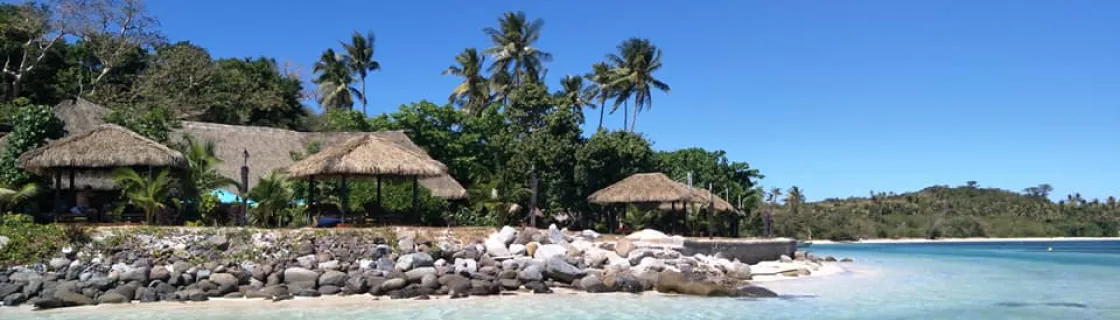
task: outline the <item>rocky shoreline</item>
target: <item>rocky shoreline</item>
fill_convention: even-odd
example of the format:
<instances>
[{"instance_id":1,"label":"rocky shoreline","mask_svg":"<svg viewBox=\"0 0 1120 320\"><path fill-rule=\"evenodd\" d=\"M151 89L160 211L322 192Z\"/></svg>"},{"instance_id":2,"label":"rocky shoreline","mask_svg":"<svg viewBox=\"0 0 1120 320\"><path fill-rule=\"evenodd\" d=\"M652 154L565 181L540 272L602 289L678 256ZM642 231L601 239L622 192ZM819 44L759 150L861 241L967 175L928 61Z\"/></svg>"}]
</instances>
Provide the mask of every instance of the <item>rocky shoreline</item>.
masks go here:
<instances>
[{"instance_id":1,"label":"rocky shoreline","mask_svg":"<svg viewBox=\"0 0 1120 320\"><path fill-rule=\"evenodd\" d=\"M0 269L0 300L3 306L31 305L38 309L117 303L171 301L204 301L214 298L245 298L278 301L301 297L340 295L368 295L398 299L428 299L438 296L457 298L497 295L506 292L549 294L556 287L593 293L614 292L639 293L649 291L700 296L775 297L777 293L749 283L753 276L805 276L836 259L814 257L804 253L756 267L716 256L684 256L670 244L674 239L654 230L644 230L616 241L602 241L595 231L574 233L552 227L544 230L525 228L520 230L507 226L483 239L461 239L451 234L429 235L407 230L370 229L300 230L109 228L92 231L89 243L67 247L44 263Z\"/></svg>"}]
</instances>

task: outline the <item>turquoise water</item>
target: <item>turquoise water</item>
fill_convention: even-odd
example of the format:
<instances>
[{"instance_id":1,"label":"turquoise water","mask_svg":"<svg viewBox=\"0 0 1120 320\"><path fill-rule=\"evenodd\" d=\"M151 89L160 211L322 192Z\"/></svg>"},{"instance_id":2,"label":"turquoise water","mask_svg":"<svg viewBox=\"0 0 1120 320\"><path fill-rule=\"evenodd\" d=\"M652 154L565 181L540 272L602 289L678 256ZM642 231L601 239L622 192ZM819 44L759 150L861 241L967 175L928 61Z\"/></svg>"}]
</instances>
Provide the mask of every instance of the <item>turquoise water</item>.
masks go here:
<instances>
[{"instance_id":1,"label":"turquoise water","mask_svg":"<svg viewBox=\"0 0 1120 320\"><path fill-rule=\"evenodd\" d=\"M317 305L312 301L287 303L252 302L115 306L36 312L21 310L0 310L0 319L313 319L321 320L340 319L526 319L541 320L564 319L999 319L1120 319L1120 242L1080 242L1061 242L814 245L811 249L815 254L854 258L857 262L845 265L847 273L815 278L759 283L785 296L780 299L750 299L694 298L648 294L639 296L620 294L501 297L466 300L401 301L370 301L363 299Z\"/></svg>"}]
</instances>

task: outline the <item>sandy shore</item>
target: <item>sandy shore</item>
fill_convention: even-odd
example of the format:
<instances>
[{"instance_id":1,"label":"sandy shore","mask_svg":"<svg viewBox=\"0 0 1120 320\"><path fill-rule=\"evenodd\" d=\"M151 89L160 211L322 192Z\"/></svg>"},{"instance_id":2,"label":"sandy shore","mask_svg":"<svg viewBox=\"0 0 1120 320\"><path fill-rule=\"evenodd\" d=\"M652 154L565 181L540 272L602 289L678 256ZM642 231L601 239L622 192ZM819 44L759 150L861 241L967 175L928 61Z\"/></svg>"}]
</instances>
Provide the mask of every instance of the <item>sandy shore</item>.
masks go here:
<instances>
[{"instance_id":1,"label":"sandy shore","mask_svg":"<svg viewBox=\"0 0 1120 320\"><path fill-rule=\"evenodd\" d=\"M944 243L967 242L1051 242L1074 241L1120 241L1120 237L1036 237L1034 238L951 238L931 239L915 238L893 239L868 239L850 242L823 240L812 240L812 244L856 244L860 243L867 244L894 244L917 243Z\"/></svg>"}]
</instances>

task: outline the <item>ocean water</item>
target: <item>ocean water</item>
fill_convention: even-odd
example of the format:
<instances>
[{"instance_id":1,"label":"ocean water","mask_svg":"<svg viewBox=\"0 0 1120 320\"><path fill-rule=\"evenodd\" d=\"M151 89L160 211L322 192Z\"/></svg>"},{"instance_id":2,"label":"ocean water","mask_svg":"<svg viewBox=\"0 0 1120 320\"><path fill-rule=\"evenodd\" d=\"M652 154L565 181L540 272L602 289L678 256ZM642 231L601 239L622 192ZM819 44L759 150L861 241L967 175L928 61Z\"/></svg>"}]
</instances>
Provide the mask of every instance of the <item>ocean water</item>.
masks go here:
<instances>
[{"instance_id":1,"label":"ocean water","mask_svg":"<svg viewBox=\"0 0 1120 320\"><path fill-rule=\"evenodd\" d=\"M845 273L820 277L759 283L781 294L779 299L699 298L653 294L633 295L626 294L513 296L459 300L399 301L372 301L364 296L352 299L290 301L278 303L256 301L146 304L37 311L9 308L0 310L0 319L10 320L25 319L311 319L322 320L345 319L460 319L469 320L526 319L541 320L564 319L642 319L646 320L675 319L1120 319L1120 241L1078 241L1074 242L1025 242L902 244L859 244L815 245L809 249L815 254L854 258L857 262L845 265Z\"/></svg>"}]
</instances>

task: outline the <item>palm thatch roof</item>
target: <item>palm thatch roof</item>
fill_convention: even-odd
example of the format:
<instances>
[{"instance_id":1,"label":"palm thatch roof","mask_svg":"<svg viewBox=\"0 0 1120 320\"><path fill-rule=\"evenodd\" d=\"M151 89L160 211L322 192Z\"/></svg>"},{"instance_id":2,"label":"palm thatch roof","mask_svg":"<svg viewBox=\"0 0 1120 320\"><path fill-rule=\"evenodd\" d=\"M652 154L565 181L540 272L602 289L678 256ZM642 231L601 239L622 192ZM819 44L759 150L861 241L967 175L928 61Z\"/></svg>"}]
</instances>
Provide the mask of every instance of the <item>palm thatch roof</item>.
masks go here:
<instances>
[{"instance_id":1,"label":"palm thatch roof","mask_svg":"<svg viewBox=\"0 0 1120 320\"><path fill-rule=\"evenodd\" d=\"M111 124L103 124L91 130L52 142L45 146L31 150L20 156L19 163L24 169L39 174L43 174L53 168L70 168L103 169L144 166L161 167L185 167L186 161L182 154L165 146L119 126Z\"/></svg>"},{"instance_id":2,"label":"palm thatch roof","mask_svg":"<svg viewBox=\"0 0 1120 320\"><path fill-rule=\"evenodd\" d=\"M293 164L287 168L288 174L295 177L351 175L382 176L396 176L435 177L446 173L447 169L442 163L405 149L387 140L371 135L367 135L353 138L341 144L334 145Z\"/></svg>"},{"instance_id":3,"label":"palm thatch roof","mask_svg":"<svg viewBox=\"0 0 1120 320\"><path fill-rule=\"evenodd\" d=\"M692 196L687 187L670 179L662 173L641 173L632 175L603 189L596 191L588 197L589 202L602 204L607 203L659 203L679 201L686 201Z\"/></svg>"},{"instance_id":4,"label":"palm thatch roof","mask_svg":"<svg viewBox=\"0 0 1120 320\"><path fill-rule=\"evenodd\" d=\"M717 195L713 194L707 189L694 187L690 198L688 202L689 207L696 208L700 208L707 207L710 198L713 207L716 211L725 212L738 212L738 210L731 204ZM684 204L674 204L670 202L666 203L662 203L657 207L661 210L670 210L675 209L679 210L683 208ZM680 184L686 188L688 187L684 184Z\"/></svg>"},{"instance_id":5,"label":"palm thatch roof","mask_svg":"<svg viewBox=\"0 0 1120 320\"><path fill-rule=\"evenodd\" d=\"M176 135L180 138L186 134L202 141L212 141L217 144L216 152L217 157L224 160L217 168L222 175L236 180L240 180L240 168L244 161L243 152L249 152L248 164L250 171L249 188L254 187L260 177L266 176L273 171L287 167L294 163L293 154L305 154L308 144L317 143L324 148L343 143L356 137L372 135L394 143L401 147L430 159L422 149L411 141L402 131L384 131L371 133L361 132L302 132L266 127L244 126L184 121L181 128ZM467 192L451 175L443 174L435 177L423 178L419 181L421 186L429 190L432 196L444 199L461 199L467 197Z\"/></svg>"},{"instance_id":6,"label":"palm thatch roof","mask_svg":"<svg viewBox=\"0 0 1120 320\"><path fill-rule=\"evenodd\" d=\"M66 135L78 134L92 130L105 123L102 119L111 114L111 110L79 97L73 99L64 101L53 107L56 117L63 121L65 125L64 128Z\"/></svg>"}]
</instances>

